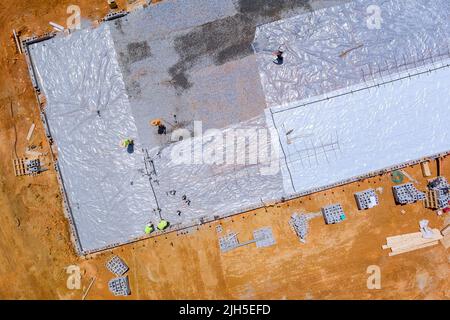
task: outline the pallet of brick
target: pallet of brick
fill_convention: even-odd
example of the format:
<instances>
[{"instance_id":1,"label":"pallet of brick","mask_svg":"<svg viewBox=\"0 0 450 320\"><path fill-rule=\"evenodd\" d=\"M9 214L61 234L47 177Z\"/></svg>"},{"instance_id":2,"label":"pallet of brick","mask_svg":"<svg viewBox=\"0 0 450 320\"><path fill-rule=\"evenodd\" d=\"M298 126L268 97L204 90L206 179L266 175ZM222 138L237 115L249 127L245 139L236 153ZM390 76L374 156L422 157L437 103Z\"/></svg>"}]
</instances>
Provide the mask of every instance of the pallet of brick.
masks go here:
<instances>
[{"instance_id":1,"label":"pallet of brick","mask_svg":"<svg viewBox=\"0 0 450 320\"><path fill-rule=\"evenodd\" d=\"M372 208L378 205L378 197L374 189L370 189L359 192L357 192L354 194L357 205L359 210L364 210Z\"/></svg>"},{"instance_id":2,"label":"pallet of brick","mask_svg":"<svg viewBox=\"0 0 450 320\"><path fill-rule=\"evenodd\" d=\"M130 286L129 285L128 276L123 276L125 277L121 277L115 278L109 281L108 286L109 290L116 296L127 296L131 294Z\"/></svg>"},{"instance_id":3,"label":"pallet of brick","mask_svg":"<svg viewBox=\"0 0 450 320\"><path fill-rule=\"evenodd\" d=\"M324 218L326 224L335 224L345 220L346 216L341 205L339 204L333 204L320 209Z\"/></svg>"},{"instance_id":4,"label":"pallet of brick","mask_svg":"<svg viewBox=\"0 0 450 320\"><path fill-rule=\"evenodd\" d=\"M118 276L121 276L125 274L129 269L125 262L117 256L113 256L106 264L107 269L113 273Z\"/></svg>"},{"instance_id":5,"label":"pallet of brick","mask_svg":"<svg viewBox=\"0 0 450 320\"><path fill-rule=\"evenodd\" d=\"M405 205L406 204L411 204L421 200L425 200L426 197L424 192L419 191L412 183L405 183L407 184L397 185L392 187L395 200L397 204Z\"/></svg>"},{"instance_id":6,"label":"pallet of brick","mask_svg":"<svg viewBox=\"0 0 450 320\"><path fill-rule=\"evenodd\" d=\"M388 256L394 256L399 254L408 252L436 245L443 237L438 229L432 229L432 236L428 238L424 238L421 232L412 233L401 235L389 237L386 238L387 245L383 245L383 249L392 249Z\"/></svg>"}]
</instances>

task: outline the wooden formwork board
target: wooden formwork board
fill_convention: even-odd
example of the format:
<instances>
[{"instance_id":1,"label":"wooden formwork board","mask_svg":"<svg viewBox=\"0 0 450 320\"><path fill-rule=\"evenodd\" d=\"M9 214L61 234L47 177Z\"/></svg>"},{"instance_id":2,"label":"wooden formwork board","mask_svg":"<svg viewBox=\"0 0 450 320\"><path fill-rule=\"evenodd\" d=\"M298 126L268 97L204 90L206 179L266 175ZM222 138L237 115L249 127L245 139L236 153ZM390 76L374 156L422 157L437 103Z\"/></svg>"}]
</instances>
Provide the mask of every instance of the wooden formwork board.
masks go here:
<instances>
[{"instance_id":1,"label":"wooden formwork board","mask_svg":"<svg viewBox=\"0 0 450 320\"><path fill-rule=\"evenodd\" d=\"M17 159L13 159L13 165L15 176L20 176L27 175L27 172L25 163L26 159L24 158L15 158Z\"/></svg>"},{"instance_id":2,"label":"wooden formwork board","mask_svg":"<svg viewBox=\"0 0 450 320\"><path fill-rule=\"evenodd\" d=\"M389 253L389 256L393 256L404 253L417 250L420 249L436 245L440 242L438 241L433 241L417 246L406 248L399 250L393 251Z\"/></svg>"},{"instance_id":3,"label":"wooden formwork board","mask_svg":"<svg viewBox=\"0 0 450 320\"><path fill-rule=\"evenodd\" d=\"M435 245L439 243L439 240L443 240L443 237L438 229L433 229L433 238L423 238L421 232L412 233L396 236L386 238L387 244L382 246L383 249L392 249L388 256L394 256L398 254L404 253Z\"/></svg>"}]
</instances>

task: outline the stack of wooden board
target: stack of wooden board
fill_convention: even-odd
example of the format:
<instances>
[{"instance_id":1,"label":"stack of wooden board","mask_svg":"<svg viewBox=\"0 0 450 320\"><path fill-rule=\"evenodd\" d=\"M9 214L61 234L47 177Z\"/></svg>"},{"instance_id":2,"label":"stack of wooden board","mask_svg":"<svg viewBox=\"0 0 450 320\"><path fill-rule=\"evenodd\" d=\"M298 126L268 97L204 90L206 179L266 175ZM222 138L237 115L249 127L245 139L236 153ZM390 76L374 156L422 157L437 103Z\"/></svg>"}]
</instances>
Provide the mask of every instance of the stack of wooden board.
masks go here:
<instances>
[{"instance_id":1,"label":"stack of wooden board","mask_svg":"<svg viewBox=\"0 0 450 320\"><path fill-rule=\"evenodd\" d=\"M433 235L430 239L423 238L422 233L420 232L405 234L386 238L387 244L382 246L383 249L392 249L388 256L393 256L399 254L412 251L423 248L431 246L438 244L443 237L438 229L432 229Z\"/></svg>"},{"instance_id":2,"label":"stack of wooden board","mask_svg":"<svg viewBox=\"0 0 450 320\"><path fill-rule=\"evenodd\" d=\"M450 247L450 224L448 224L441 232L443 236L444 237L440 240L442 245L447 249Z\"/></svg>"}]
</instances>

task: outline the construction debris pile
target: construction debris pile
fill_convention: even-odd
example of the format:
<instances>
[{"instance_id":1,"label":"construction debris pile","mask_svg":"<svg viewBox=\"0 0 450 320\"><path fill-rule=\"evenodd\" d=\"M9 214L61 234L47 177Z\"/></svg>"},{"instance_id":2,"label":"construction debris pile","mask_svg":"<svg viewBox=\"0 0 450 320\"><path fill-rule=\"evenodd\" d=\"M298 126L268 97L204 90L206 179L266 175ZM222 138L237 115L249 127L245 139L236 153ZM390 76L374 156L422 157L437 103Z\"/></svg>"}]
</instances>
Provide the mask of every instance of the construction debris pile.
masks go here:
<instances>
[{"instance_id":1,"label":"construction debris pile","mask_svg":"<svg viewBox=\"0 0 450 320\"><path fill-rule=\"evenodd\" d=\"M301 242L305 243L306 241L306 237L308 233L309 227L308 219L306 215L304 214L293 214L289 222L289 223L299 238Z\"/></svg>"}]
</instances>

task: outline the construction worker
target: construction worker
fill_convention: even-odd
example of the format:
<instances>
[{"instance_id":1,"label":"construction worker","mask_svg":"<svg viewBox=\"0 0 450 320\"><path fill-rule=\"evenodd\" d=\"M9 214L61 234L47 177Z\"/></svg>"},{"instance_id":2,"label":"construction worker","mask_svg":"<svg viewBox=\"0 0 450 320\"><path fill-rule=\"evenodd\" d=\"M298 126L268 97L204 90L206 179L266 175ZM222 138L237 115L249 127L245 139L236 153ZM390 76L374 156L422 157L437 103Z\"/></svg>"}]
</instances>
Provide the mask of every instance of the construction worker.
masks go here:
<instances>
[{"instance_id":1,"label":"construction worker","mask_svg":"<svg viewBox=\"0 0 450 320\"><path fill-rule=\"evenodd\" d=\"M144 230L147 235L151 234L154 230L154 228L153 224L150 223L146 225Z\"/></svg>"},{"instance_id":2,"label":"construction worker","mask_svg":"<svg viewBox=\"0 0 450 320\"><path fill-rule=\"evenodd\" d=\"M169 222L165 220L161 220L158 224L157 226L158 230L162 231L166 229L169 225Z\"/></svg>"},{"instance_id":3,"label":"construction worker","mask_svg":"<svg viewBox=\"0 0 450 320\"><path fill-rule=\"evenodd\" d=\"M281 49L279 49L273 53L276 57L273 61L274 63L278 65L282 65L284 61L283 52Z\"/></svg>"},{"instance_id":4,"label":"construction worker","mask_svg":"<svg viewBox=\"0 0 450 320\"><path fill-rule=\"evenodd\" d=\"M134 141L131 139L127 138L127 139L122 140L121 145L123 148L127 148L132 145L134 145Z\"/></svg>"},{"instance_id":5,"label":"construction worker","mask_svg":"<svg viewBox=\"0 0 450 320\"><path fill-rule=\"evenodd\" d=\"M155 119L151 121L151 125L157 127L158 129L158 134L161 135L166 134L167 130L166 126L163 124L161 119Z\"/></svg>"}]
</instances>

